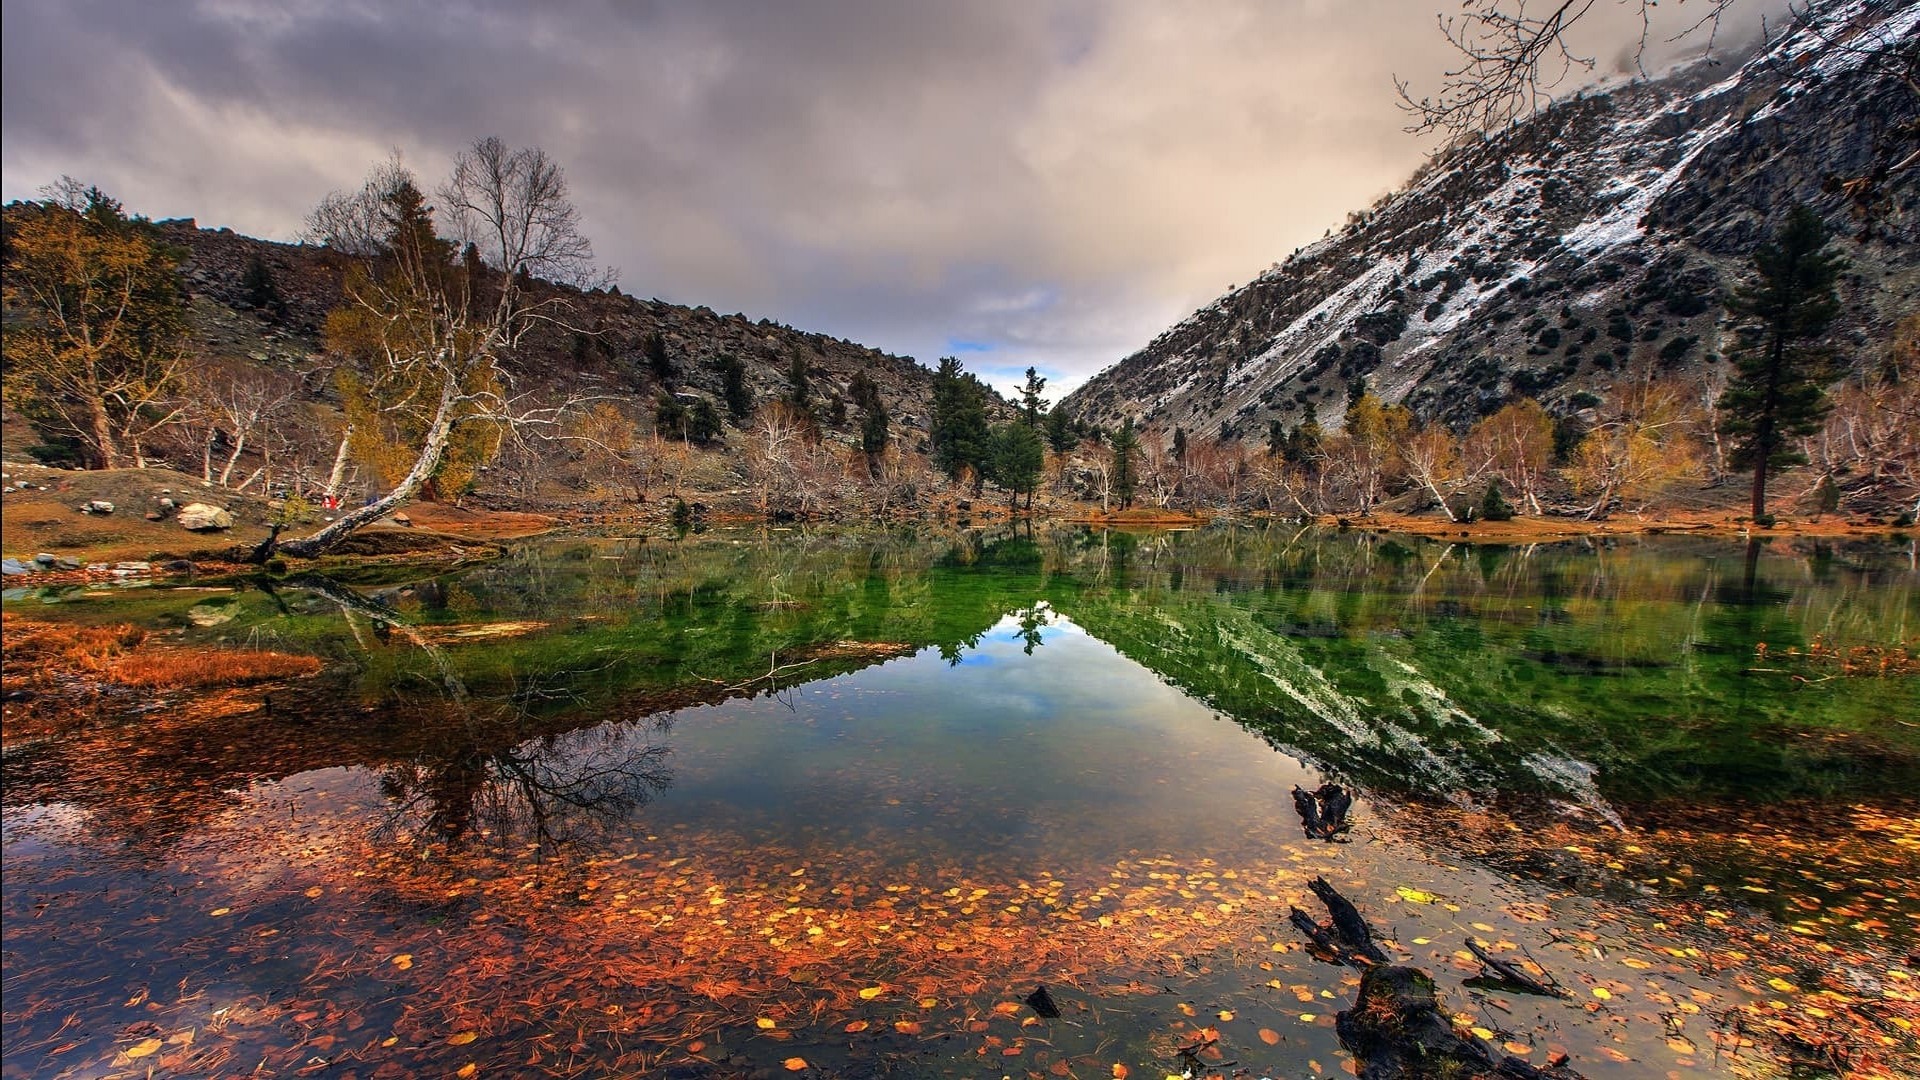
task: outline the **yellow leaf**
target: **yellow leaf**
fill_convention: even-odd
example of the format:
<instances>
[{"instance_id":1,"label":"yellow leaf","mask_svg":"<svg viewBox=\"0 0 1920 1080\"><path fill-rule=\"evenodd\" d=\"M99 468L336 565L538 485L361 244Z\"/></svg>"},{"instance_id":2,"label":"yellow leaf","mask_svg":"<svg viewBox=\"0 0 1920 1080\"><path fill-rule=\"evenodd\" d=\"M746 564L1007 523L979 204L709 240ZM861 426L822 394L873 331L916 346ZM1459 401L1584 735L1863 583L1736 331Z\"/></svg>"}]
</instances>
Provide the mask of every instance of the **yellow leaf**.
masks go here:
<instances>
[{"instance_id":1,"label":"yellow leaf","mask_svg":"<svg viewBox=\"0 0 1920 1080\"><path fill-rule=\"evenodd\" d=\"M1185 1003L1179 1003L1175 1006L1181 1014L1188 1017L1192 1017L1196 1015L1196 1010L1192 1005Z\"/></svg>"},{"instance_id":2,"label":"yellow leaf","mask_svg":"<svg viewBox=\"0 0 1920 1080\"><path fill-rule=\"evenodd\" d=\"M324 890L317 885L306 890L304 895L310 898L317 898L324 894Z\"/></svg>"},{"instance_id":3,"label":"yellow leaf","mask_svg":"<svg viewBox=\"0 0 1920 1080\"><path fill-rule=\"evenodd\" d=\"M1301 1013L1299 1016L1299 1021L1307 1023L1312 1023L1317 1019L1316 1014L1312 1013Z\"/></svg>"},{"instance_id":4,"label":"yellow leaf","mask_svg":"<svg viewBox=\"0 0 1920 1080\"><path fill-rule=\"evenodd\" d=\"M871 1000L885 993L884 987L878 986L870 986L862 989L858 991L858 996L864 1000Z\"/></svg>"},{"instance_id":5,"label":"yellow leaf","mask_svg":"<svg viewBox=\"0 0 1920 1080\"><path fill-rule=\"evenodd\" d=\"M1220 1010L1217 1015L1222 1022L1234 1020L1234 1013L1230 1010Z\"/></svg>"},{"instance_id":6,"label":"yellow leaf","mask_svg":"<svg viewBox=\"0 0 1920 1080\"><path fill-rule=\"evenodd\" d=\"M1768 980L1768 985L1777 991L1785 993L1796 992L1798 989L1795 985L1779 977L1773 977Z\"/></svg>"},{"instance_id":7,"label":"yellow leaf","mask_svg":"<svg viewBox=\"0 0 1920 1080\"><path fill-rule=\"evenodd\" d=\"M776 1022L769 1018L761 1017L756 1019L756 1026L762 1030L770 1030L777 1027Z\"/></svg>"},{"instance_id":8,"label":"yellow leaf","mask_svg":"<svg viewBox=\"0 0 1920 1080\"><path fill-rule=\"evenodd\" d=\"M460 1068L455 1075L463 1080L475 1076L478 1071L478 1067L476 1063L470 1062Z\"/></svg>"},{"instance_id":9,"label":"yellow leaf","mask_svg":"<svg viewBox=\"0 0 1920 1080\"><path fill-rule=\"evenodd\" d=\"M403 953L393 956L390 961L395 966L403 970L410 968L413 963L412 955Z\"/></svg>"},{"instance_id":10,"label":"yellow leaf","mask_svg":"<svg viewBox=\"0 0 1920 1080\"><path fill-rule=\"evenodd\" d=\"M447 1044L456 1046L469 1044L473 1042L477 1039L477 1033L473 1032L464 1032L448 1037Z\"/></svg>"},{"instance_id":11,"label":"yellow leaf","mask_svg":"<svg viewBox=\"0 0 1920 1080\"><path fill-rule=\"evenodd\" d=\"M797 1056L784 1059L783 1066L787 1071L794 1072L802 1071L808 1068L808 1064L804 1058Z\"/></svg>"},{"instance_id":12,"label":"yellow leaf","mask_svg":"<svg viewBox=\"0 0 1920 1080\"><path fill-rule=\"evenodd\" d=\"M231 910L229 907L221 907L212 910L208 913L212 916L218 917L230 914Z\"/></svg>"},{"instance_id":13,"label":"yellow leaf","mask_svg":"<svg viewBox=\"0 0 1920 1080\"><path fill-rule=\"evenodd\" d=\"M923 1030L922 1025L917 1021L907 1020L895 1021L893 1026L898 1032L911 1035L918 1034Z\"/></svg>"},{"instance_id":14,"label":"yellow leaf","mask_svg":"<svg viewBox=\"0 0 1920 1080\"><path fill-rule=\"evenodd\" d=\"M1493 1040L1494 1034L1491 1030L1484 1027L1473 1027L1469 1030L1477 1037L1486 1040Z\"/></svg>"},{"instance_id":15,"label":"yellow leaf","mask_svg":"<svg viewBox=\"0 0 1920 1080\"><path fill-rule=\"evenodd\" d=\"M156 1037L146 1039L130 1047L126 1048L123 1052L128 1059L136 1059L151 1055L158 1051L163 1045L162 1040Z\"/></svg>"},{"instance_id":16,"label":"yellow leaf","mask_svg":"<svg viewBox=\"0 0 1920 1080\"><path fill-rule=\"evenodd\" d=\"M1267 1045L1277 1045L1281 1040L1281 1036L1274 1030L1267 1028L1261 1028L1258 1032L1258 1037Z\"/></svg>"},{"instance_id":17,"label":"yellow leaf","mask_svg":"<svg viewBox=\"0 0 1920 1080\"><path fill-rule=\"evenodd\" d=\"M1593 997L1602 1000L1610 1000L1613 995L1609 990L1601 987L1594 987L1591 991Z\"/></svg>"},{"instance_id":18,"label":"yellow leaf","mask_svg":"<svg viewBox=\"0 0 1920 1080\"><path fill-rule=\"evenodd\" d=\"M1440 899L1436 894L1399 885L1395 890L1401 898L1413 903L1430 904Z\"/></svg>"}]
</instances>

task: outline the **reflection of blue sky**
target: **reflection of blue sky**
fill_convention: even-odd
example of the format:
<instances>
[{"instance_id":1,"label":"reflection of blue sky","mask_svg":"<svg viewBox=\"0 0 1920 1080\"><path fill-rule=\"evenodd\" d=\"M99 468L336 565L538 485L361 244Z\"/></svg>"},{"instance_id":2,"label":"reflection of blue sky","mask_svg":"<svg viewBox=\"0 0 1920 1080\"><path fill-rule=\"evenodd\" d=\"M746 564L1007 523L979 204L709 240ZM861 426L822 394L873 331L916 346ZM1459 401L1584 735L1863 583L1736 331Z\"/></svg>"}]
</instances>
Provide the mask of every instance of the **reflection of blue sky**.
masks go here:
<instances>
[{"instance_id":1,"label":"reflection of blue sky","mask_svg":"<svg viewBox=\"0 0 1920 1080\"><path fill-rule=\"evenodd\" d=\"M865 835L870 843L897 842L902 829L918 843L969 859L983 850L1071 856L1092 848L1176 848L1217 842L1220 821L1257 822L1281 811L1289 785L1309 779L1305 769L1056 613L1039 631L1042 643L1028 656L1017 611L985 629L954 667L934 649L800 688L784 704L766 699L688 710L674 726L676 789L648 812L714 824L723 821L797 845Z\"/></svg>"}]
</instances>

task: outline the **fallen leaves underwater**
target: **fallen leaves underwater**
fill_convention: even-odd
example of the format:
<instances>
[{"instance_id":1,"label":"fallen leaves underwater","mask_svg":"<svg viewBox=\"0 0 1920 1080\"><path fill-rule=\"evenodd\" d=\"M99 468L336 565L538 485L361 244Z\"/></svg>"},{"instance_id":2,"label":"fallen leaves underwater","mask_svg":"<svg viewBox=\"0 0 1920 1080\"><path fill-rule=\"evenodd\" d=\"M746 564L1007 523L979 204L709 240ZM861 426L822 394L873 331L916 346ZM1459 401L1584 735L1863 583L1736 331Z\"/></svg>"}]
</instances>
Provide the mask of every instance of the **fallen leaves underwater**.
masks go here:
<instances>
[{"instance_id":1,"label":"fallen leaves underwater","mask_svg":"<svg viewBox=\"0 0 1920 1080\"><path fill-rule=\"evenodd\" d=\"M559 839L523 828L544 804L517 804L521 829L479 813L450 831L444 811L419 805L418 785L459 788L474 803L504 798L543 752L577 760L585 743L562 740L478 770L419 764L350 760L232 787L165 777L165 759L142 757L143 723L191 729L215 712L251 717L257 697L209 694L132 723L67 733L78 753L155 803L144 808L48 797L6 808L4 1076L744 1076L1167 1077L1185 1072L1295 1078L1353 1071L1333 1029L1359 982L1357 971L1317 960L1286 920L1320 875L1357 902L1393 959L1429 970L1462 1031L1540 1066L1564 1053L1588 1077L1775 1076L1809 1066L1842 1076L1897 1077L1920 1071L1912 949L1920 934L1920 823L1907 805L1836 806L1817 828L1765 809L1704 811L1615 827L1577 820L1521 821L1482 807L1361 797L1346 843L1306 839L1286 793L1319 776L1089 637L1024 654L1011 616L956 664L931 649L776 693L685 708L659 724L607 723L614 750L670 749L672 789ZM1567 998L1535 998L1484 984L1469 945L1565 988ZM1101 739L1047 743L1050 716L1110 727ZM972 710L1013 714L1004 727L937 730ZM1044 984L1061 1016L1044 1019L1027 1000ZM1048 707L1025 717L1011 684L1032 696ZM1027 785L1053 768L1062 792Z\"/></svg>"}]
</instances>

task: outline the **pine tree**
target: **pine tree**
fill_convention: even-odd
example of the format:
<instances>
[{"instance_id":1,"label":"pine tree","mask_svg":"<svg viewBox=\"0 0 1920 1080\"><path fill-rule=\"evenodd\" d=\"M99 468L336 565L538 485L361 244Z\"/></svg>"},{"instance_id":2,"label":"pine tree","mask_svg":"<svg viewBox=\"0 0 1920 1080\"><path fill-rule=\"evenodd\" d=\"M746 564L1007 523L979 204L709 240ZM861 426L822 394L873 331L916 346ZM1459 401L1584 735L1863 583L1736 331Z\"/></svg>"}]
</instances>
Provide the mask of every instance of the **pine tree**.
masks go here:
<instances>
[{"instance_id":1,"label":"pine tree","mask_svg":"<svg viewBox=\"0 0 1920 1080\"><path fill-rule=\"evenodd\" d=\"M889 439L889 420L884 402L876 384L862 371L855 374L849 385L849 395L860 412L861 449L867 460L870 473L877 474Z\"/></svg>"},{"instance_id":2,"label":"pine tree","mask_svg":"<svg viewBox=\"0 0 1920 1080\"><path fill-rule=\"evenodd\" d=\"M1173 458L1177 461L1184 463L1187 450L1188 438L1184 428L1176 428L1172 438L1171 451Z\"/></svg>"},{"instance_id":3,"label":"pine tree","mask_svg":"<svg viewBox=\"0 0 1920 1080\"><path fill-rule=\"evenodd\" d=\"M788 403L801 413L809 412L811 408L812 395L807 363L803 354L797 350L792 353L787 373L788 391L786 396Z\"/></svg>"},{"instance_id":4,"label":"pine tree","mask_svg":"<svg viewBox=\"0 0 1920 1080\"><path fill-rule=\"evenodd\" d=\"M656 331L646 335L642 342L642 352L648 367L660 385L665 386L674 378L675 370L663 335Z\"/></svg>"},{"instance_id":5,"label":"pine tree","mask_svg":"<svg viewBox=\"0 0 1920 1080\"><path fill-rule=\"evenodd\" d=\"M249 259L241 280L241 286L247 305L253 309L284 317L287 309L271 270L257 252Z\"/></svg>"},{"instance_id":6,"label":"pine tree","mask_svg":"<svg viewBox=\"0 0 1920 1080\"><path fill-rule=\"evenodd\" d=\"M977 477L983 476L988 449L989 433L985 410L985 387L973 376L964 372L957 358L943 357L935 373L933 411L930 432L934 464L955 479L967 468L975 469Z\"/></svg>"},{"instance_id":7,"label":"pine tree","mask_svg":"<svg viewBox=\"0 0 1920 1080\"><path fill-rule=\"evenodd\" d=\"M744 365L731 353L722 353L714 363L722 381L722 396L727 408L728 416L736 426L743 425L752 413L754 404L752 390L746 385Z\"/></svg>"},{"instance_id":8,"label":"pine tree","mask_svg":"<svg viewBox=\"0 0 1920 1080\"><path fill-rule=\"evenodd\" d=\"M1277 457L1283 454L1287 445L1287 434L1281 420L1277 418L1271 418L1268 423L1267 442L1267 453L1269 457Z\"/></svg>"},{"instance_id":9,"label":"pine tree","mask_svg":"<svg viewBox=\"0 0 1920 1080\"><path fill-rule=\"evenodd\" d=\"M1049 448L1057 454L1067 454L1078 441L1072 420L1061 405L1056 405L1048 412L1045 424L1045 434Z\"/></svg>"},{"instance_id":10,"label":"pine tree","mask_svg":"<svg viewBox=\"0 0 1920 1080\"><path fill-rule=\"evenodd\" d=\"M1039 432L1024 423L1009 423L994 430L987 462L987 471L992 481L1009 493L1009 511L1016 509L1019 495L1026 493L1030 510L1032 495L1044 467L1044 445Z\"/></svg>"},{"instance_id":11,"label":"pine tree","mask_svg":"<svg viewBox=\"0 0 1920 1080\"><path fill-rule=\"evenodd\" d=\"M1036 368L1030 367L1025 370L1025 382L1021 390L1022 408L1023 416L1028 427L1035 428L1039 427L1041 411L1045 404L1044 400L1040 396L1047 382L1046 378L1039 375Z\"/></svg>"},{"instance_id":12,"label":"pine tree","mask_svg":"<svg viewBox=\"0 0 1920 1080\"><path fill-rule=\"evenodd\" d=\"M1111 438L1112 470L1112 482L1114 491L1123 509L1131 508L1137 484L1137 476L1134 458L1139 446L1138 436L1135 432L1133 420L1129 417Z\"/></svg>"},{"instance_id":13,"label":"pine tree","mask_svg":"<svg viewBox=\"0 0 1920 1080\"><path fill-rule=\"evenodd\" d=\"M1814 347L1841 308L1834 286L1845 260L1826 246L1827 230L1818 215L1804 206L1796 206L1779 232L1754 251L1752 280L1739 288L1727 302L1728 312L1741 321L1741 346L1734 356L1734 371L1719 402L1721 433L1733 439L1732 466L1753 468L1751 515L1756 523L1766 523L1766 485L1770 470L1806 462L1792 440L1815 433L1830 406L1823 385L1828 370L1824 355Z\"/></svg>"}]
</instances>

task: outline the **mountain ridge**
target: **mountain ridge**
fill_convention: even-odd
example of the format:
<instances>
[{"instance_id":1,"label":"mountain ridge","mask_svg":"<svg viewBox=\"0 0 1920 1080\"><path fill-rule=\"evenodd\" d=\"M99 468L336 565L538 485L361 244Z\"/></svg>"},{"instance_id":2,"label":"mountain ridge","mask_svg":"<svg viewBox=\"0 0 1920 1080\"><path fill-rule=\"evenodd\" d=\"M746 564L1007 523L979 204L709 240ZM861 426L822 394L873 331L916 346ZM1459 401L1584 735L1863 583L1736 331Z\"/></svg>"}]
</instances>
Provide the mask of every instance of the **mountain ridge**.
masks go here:
<instances>
[{"instance_id":1,"label":"mountain ridge","mask_svg":"<svg viewBox=\"0 0 1920 1080\"><path fill-rule=\"evenodd\" d=\"M1914 48L1920 9L1879 0L1853 0L1822 13L1822 34L1801 26L1761 47L1727 74L1697 63L1664 78L1576 96L1492 137L1449 146L1349 224L1199 309L1069 395L1064 405L1082 421L1111 425L1124 419L1228 437L1264 434L1268 420L1338 427L1346 382L1360 376L1386 401L1407 403L1423 416L1463 424L1516 396L1536 396L1558 413L1577 412L1628 372L1656 371L1719 384L1724 327L1718 300L1744 270L1747 257L1792 202L1807 202L1850 233L1836 239L1851 263L1837 337L1856 352L1871 352L1900 313L1920 306L1915 185L1890 179L1885 206L1860 237L1832 178L1864 175L1920 117L1920 98L1887 71L1870 70L1861 43Z\"/></svg>"}]
</instances>

